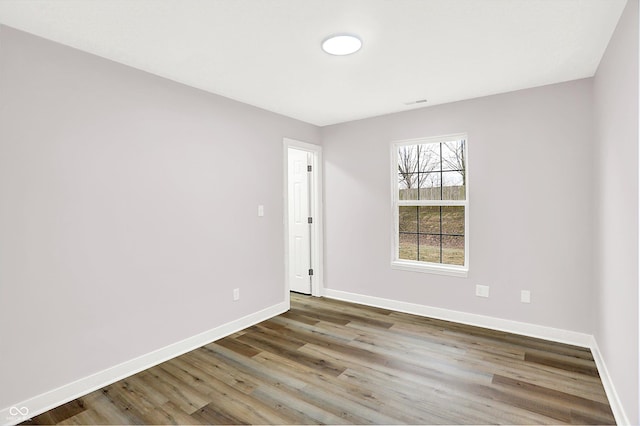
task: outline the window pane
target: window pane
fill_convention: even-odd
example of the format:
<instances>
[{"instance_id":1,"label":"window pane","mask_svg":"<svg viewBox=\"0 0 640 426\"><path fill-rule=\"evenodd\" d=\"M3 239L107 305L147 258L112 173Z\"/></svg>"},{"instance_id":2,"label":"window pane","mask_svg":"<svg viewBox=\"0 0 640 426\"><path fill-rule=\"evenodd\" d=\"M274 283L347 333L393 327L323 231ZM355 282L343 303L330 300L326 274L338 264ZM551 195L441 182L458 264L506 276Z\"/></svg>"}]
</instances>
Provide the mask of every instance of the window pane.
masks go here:
<instances>
[{"instance_id":1,"label":"window pane","mask_svg":"<svg viewBox=\"0 0 640 426\"><path fill-rule=\"evenodd\" d=\"M433 143L431 144L417 145L417 153L419 157L419 172L425 172L440 171L440 148L439 143Z\"/></svg>"},{"instance_id":2,"label":"window pane","mask_svg":"<svg viewBox=\"0 0 640 426\"><path fill-rule=\"evenodd\" d=\"M414 173L418 171L418 145L405 145L403 146L399 146L398 151L398 172L401 174L410 173Z\"/></svg>"},{"instance_id":3,"label":"window pane","mask_svg":"<svg viewBox=\"0 0 640 426\"><path fill-rule=\"evenodd\" d=\"M462 140L455 141L447 142L442 143L442 170L446 171L449 170L465 170L464 143L466 141Z\"/></svg>"},{"instance_id":4,"label":"window pane","mask_svg":"<svg viewBox=\"0 0 640 426\"><path fill-rule=\"evenodd\" d=\"M442 248L443 262L441 263L456 265L464 265L464 237L452 236L448 236L444 235L446 236L442 236Z\"/></svg>"},{"instance_id":5,"label":"window pane","mask_svg":"<svg viewBox=\"0 0 640 426\"><path fill-rule=\"evenodd\" d=\"M426 262L440 263L440 235L431 235L419 234L419 260Z\"/></svg>"},{"instance_id":6,"label":"window pane","mask_svg":"<svg viewBox=\"0 0 640 426\"><path fill-rule=\"evenodd\" d=\"M442 206L442 234L449 234L464 235L465 231L465 227L464 206Z\"/></svg>"},{"instance_id":7,"label":"window pane","mask_svg":"<svg viewBox=\"0 0 640 426\"><path fill-rule=\"evenodd\" d=\"M417 200L418 194L418 173L404 173L406 174L399 173L398 177L399 187L399 200Z\"/></svg>"},{"instance_id":8,"label":"window pane","mask_svg":"<svg viewBox=\"0 0 640 426\"><path fill-rule=\"evenodd\" d=\"M399 209L399 231L404 232L417 233L418 231L417 225L418 213L418 207L414 206L400 206Z\"/></svg>"},{"instance_id":9,"label":"window pane","mask_svg":"<svg viewBox=\"0 0 640 426\"><path fill-rule=\"evenodd\" d=\"M464 200L465 198L464 172L452 171L442 172L442 200Z\"/></svg>"},{"instance_id":10,"label":"window pane","mask_svg":"<svg viewBox=\"0 0 640 426\"><path fill-rule=\"evenodd\" d=\"M399 200L436 199L430 195L422 196L418 192L419 188L425 188L440 187L439 176L434 175L437 181L433 182L433 178L429 178L429 172L440 171L440 152L439 144L426 144L422 145L413 145L399 146L398 152ZM439 189L433 193L439 197L440 197Z\"/></svg>"},{"instance_id":11,"label":"window pane","mask_svg":"<svg viewBox=\"0 0 640 426\"><path fill-rule=\"evenodd\" d=\"M407 145L398 147L398 171L399 193L399 200L413 200L417 199L418 183L418 166L419 160L418 145Z\"/></svg>"},{"instance_id":12,"label":"window pane","mask_svg":"<svg viewBox=\"0 0 640 426\"><path fill-rule=\"evenodd\" d=\"M418 173L418 184L420 189L419 198L421 200L441 200L441 195L440 182L441 176L440 172L433 172L429 173Z\"/></svg>"},{"instance_id":13,"label":"window pane","mask_svg":"<svg viewBox=\"0 0 640 426\"><path fill-rule=\"evenodd\" d=\"M417 254L418 250L418 241L417 234L407 234L399 233L399 259L406 260L417 260L418 258Z\"/></svg>"},{"instance_id":14,"label":"window pane","mask_svg":"<svg viewBox=\"0 0 640 426\"><path fill-rule=\"evenodd\" d=\"M440 206L423 206L419 208L419 214L420 218L419 225L419 233L427 233L440 234Z\"/></svg>"}]
</instances>

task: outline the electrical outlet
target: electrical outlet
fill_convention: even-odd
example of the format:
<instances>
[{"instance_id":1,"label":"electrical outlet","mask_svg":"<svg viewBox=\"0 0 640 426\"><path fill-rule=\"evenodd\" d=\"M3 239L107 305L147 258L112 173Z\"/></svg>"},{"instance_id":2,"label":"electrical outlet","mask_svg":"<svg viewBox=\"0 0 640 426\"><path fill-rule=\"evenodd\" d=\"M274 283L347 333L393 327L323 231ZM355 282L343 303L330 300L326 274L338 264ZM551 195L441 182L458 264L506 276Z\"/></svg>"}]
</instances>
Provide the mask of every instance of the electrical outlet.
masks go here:
<instances>
[{"instance_id":1,"label":"electrical outlet","mask_svg":"<svg viewBox=\"0 0 640 426\"><path fill-rule=\"evenodd\" d=\"M524 303L531 303L531 295L529 290L521 290L521 302Z\"/></svg>"},{"instance_id":2,"label":"electrical outlet","mask_svg":"<svg viewBox=\"0 0 640 426\"><path fill-rule=\"evenodd\" d=\"M476 296L488 298L489 296L489 286L481 285L476 285Z\"/></svg>"},{"instance_id":3,"label":"electrical outlet","mask_svg":"<svg viewBox=\"0 0 640 426\"><path fill-rule=\"evenodd\" d=\"M240 298L240 290L241 289L237 288L233 290L233 301L238 301Z\"/></svg>"}]
</instances>

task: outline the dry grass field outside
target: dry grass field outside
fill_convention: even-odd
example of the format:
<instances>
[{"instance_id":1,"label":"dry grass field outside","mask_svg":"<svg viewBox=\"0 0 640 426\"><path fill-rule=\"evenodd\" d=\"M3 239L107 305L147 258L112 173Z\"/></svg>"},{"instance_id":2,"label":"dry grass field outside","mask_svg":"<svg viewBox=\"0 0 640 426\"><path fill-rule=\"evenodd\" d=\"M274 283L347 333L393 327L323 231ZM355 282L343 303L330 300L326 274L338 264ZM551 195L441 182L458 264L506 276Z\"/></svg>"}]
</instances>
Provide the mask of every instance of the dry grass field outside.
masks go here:
<instances>
[{"instance_id":1,"label":"dry grass field outside","mask_svg":"<svg viewBox=\"0 0 640 426\"><path fill-rule=\"evenodd\" d=\"M399 259L459 265L464 265L465 254L464 249L465 219L463 206L400 206L399 211Z\"/></svg>"}]
</instances>

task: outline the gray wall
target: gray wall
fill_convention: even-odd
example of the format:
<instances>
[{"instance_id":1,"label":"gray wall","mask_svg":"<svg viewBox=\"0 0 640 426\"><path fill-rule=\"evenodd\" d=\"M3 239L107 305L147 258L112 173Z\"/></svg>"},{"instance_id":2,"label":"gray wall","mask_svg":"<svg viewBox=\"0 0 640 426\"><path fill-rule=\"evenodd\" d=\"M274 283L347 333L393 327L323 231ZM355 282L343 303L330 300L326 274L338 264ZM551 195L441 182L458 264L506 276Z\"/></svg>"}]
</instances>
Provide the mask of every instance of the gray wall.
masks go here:
<instances>
[{"instance_id":1,"label":"gray wall","mask_svg":"<svg viewBox=\"0 0 640 426\"><path fill-rule=\"evenodd\" d=\"M187 87L5 27L0 28L0 408L4 407L284 301L284 261L282 213L282 140L285 136L317 144L320 134L316 127ZM241 287L241 301L232 303L232 288ZM257 218L257 204L265 205L265 217Z\"/></svg>"},{"instance_id":2,"label":"gray wall","mask_svg":"<svg viewBox=\"0 0 640 426\"><path fill-rule=\"evenodd\" d=\"M594 299L596 318L594 334L619 395L632 424L640 423L639 407L638 334L638 95L638 0L633 0L628 3L596 74L594 82L596 153L593 169L597 176L598 192L595 202L597 217L596 240L595 238L597 275Z\"/></svg>"},{"instance_id":3,"label":"gray wall","mask_svg":"<svg viewBox=\"0 0 640 426\"><path fill-rule=\"evenodd\" d=\"M592 81L588 79L449 104L322 128L325 160L326 234L326 287L333 289L581 332L591 332L593 327L591 303L593 280L592 240L593 236L592 191ZM470 241L469 274L467 279L390 269L390 252L392 220L390 193L390 141L468 132ZM475 297L475 284L490 285L490 297L486 299ZM520 289L531 290L532 304L521 304Z\"/></svg>"}]
</instances>

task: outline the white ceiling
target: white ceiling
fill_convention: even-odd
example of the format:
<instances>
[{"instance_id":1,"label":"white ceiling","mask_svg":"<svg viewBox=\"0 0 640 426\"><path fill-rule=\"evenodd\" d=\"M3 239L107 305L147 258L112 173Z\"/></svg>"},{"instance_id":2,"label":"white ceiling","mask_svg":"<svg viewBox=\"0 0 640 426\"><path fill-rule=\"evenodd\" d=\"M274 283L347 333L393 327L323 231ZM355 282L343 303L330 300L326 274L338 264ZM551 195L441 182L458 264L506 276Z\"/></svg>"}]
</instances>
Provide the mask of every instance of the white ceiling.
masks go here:
<instances>
[{"instance_id":1,"label":"white ceiling","mask_svg":"<svg viewBox=\"0 0 640 426\"><path fill-rule=\"evenodd\" d=\"M627 0L0 0L0 23L192 86L320 126L421 107L593 76ZM319 48L325 36L341 32L355 33L363 39L363 48L355 54L342 57L330 56ZM404 103L427 98L427 103L408 106Z\"/></svg>"}]
</instances>

